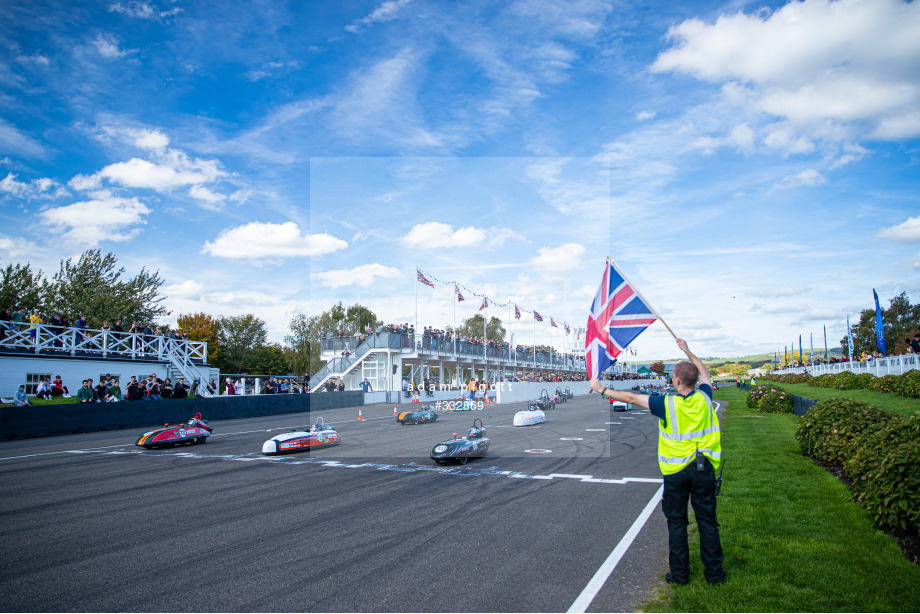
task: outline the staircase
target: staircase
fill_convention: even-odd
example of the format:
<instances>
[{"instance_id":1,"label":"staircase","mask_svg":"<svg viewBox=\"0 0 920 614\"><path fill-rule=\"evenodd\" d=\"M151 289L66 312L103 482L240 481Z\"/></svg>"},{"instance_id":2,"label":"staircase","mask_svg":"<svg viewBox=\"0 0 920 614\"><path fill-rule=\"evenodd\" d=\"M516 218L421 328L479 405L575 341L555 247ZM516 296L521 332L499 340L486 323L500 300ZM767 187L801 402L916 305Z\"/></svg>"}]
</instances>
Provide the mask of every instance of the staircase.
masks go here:
<instances>
[{"instance_id":1,"label":"staircase","mask_svg":"<svg viewBox=\"0 0 920 614\"><path fill-rule=\"evenodd\" d=\"M354 351L348 357L334 358L328 361L324 367L311 377L309 384L310 392L316 392L331 376L339 377L343 376L349 372L365 358L368 353L376 346L369 342L375 338L371 336L356 347Z\"/></svg>"},{"instance_id":2,"label":"staircase","mask_svg":"<svg viewBox=\"0 0 920 614\"><path fill-rule=\"evenodd\" d=\"M179 350L180 344L171 339L166 339L164 355L170 362L169 369L171 379L185 378L187 384L191 387L195 380L199 380L199 385L196 392L197 396L207 398L213 396L207 389L208 379L208 372L202 373L198 366L194 364L190 358L188 353Z\"/></svg>"}]
</instances>

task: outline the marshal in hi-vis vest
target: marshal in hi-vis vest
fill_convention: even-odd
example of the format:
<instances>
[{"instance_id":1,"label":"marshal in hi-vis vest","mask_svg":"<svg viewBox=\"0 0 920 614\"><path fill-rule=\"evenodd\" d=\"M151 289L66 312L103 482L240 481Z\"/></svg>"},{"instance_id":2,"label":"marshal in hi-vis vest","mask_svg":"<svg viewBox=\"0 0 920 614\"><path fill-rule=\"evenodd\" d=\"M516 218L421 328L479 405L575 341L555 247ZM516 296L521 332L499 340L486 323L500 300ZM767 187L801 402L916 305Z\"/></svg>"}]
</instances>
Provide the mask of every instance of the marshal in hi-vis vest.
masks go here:
<instances>
[{"instance_id":1,"label":"marshal in hi-vis vest","mask_svg":"<svg viewBox=\"0 0 920 614\"><path fill-rule=\"evenodd\" d=\"M710 398L704 393L698 390L685 398L679 395L669 395L664 399L668 418L666 428L663 421L659 419L659 435L658 458L661 472L664 476L678 472L694 460L697 450L701 451L711 462L717 472L721 461L720 426Z\"/></svg>"}]
</instances>

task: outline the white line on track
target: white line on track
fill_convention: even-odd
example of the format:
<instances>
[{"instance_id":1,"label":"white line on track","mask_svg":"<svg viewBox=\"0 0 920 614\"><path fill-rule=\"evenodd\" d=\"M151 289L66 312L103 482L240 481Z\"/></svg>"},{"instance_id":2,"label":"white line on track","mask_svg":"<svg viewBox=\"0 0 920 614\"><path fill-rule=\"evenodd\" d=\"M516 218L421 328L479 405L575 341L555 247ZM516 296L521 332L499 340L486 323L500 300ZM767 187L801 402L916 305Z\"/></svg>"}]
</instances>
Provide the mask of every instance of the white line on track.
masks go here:
<instances>
[{"instance_id":1,"label":"white line on track","mask_svg":"<svg viewBox=\"0 0 920 614\"><path fill-rule=\"evenodd\" d=\"M630 528L589 582L567 612L580 614L585 612L639 533L659 502L663 492L663 484L651 499Z\"/></svg>"},{"instance_id":2,"label":"white line on track","mask_svg":"<svg viewBox=\"0 0 920 614\"><path fill-rule=\"evenodd\" d=\"M92 448L83 448L44 453L40 453L0 458L1 461L51 455L65 454L124 447L134 446L134 443L128 443L109 446L105 446ZM297 425L291 426L278 427L271 429L263 429L226 433L215 433L210 435L210 437L216 437L268 432L289 430L297 427ZM354 418L353 420L344 420L328 423L334 425L349 422L360 422ZM362 421L389 419L390 415L385 417L365 418Z\"/></svg>"}]
</instances>

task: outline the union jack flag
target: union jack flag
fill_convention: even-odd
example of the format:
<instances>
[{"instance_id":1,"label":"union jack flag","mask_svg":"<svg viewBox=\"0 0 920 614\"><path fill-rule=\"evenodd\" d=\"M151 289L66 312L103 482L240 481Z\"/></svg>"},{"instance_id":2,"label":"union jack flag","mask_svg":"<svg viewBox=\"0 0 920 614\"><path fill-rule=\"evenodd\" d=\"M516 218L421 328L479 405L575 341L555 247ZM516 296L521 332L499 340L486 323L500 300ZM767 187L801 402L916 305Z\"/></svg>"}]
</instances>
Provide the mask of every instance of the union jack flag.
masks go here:
<instances>
[{"instance_id":1,"label":"union jack flag","mask_svg":"<svg viewBox=\"0 0 920 614\"><path fill-rule=\"evenodd\" d=\"M487 297L483 297L483 302L479 310L480 311L488 307L488 301Z\"/></svg>"},{"instance_id":2,"label":"union jack flag","mask_svg":"<svg viewBox=\"0 0 920 614\"><path fill-rule=\"evenodd\" d=\"M421 270L417 269L417 281L429 286L433 288L435 287L433 283L426 278L420 271Z\"/></svg>"},{"instance_id":3,"label":"union jack flag","mask_svg":"<svg viewBox=\"0 0 920 614\"><path fill-rule=\"evenodd\" d=\"M615 362L619 354L640 334L658 318L613 263L608 261L601 283L590 310L587 325L585 344L587 369L589 377L596 378Z\"/></svg>"},{"instance_id":4,"label":"union jack flag","mask_svg":"<svg viewBox=\"0 0 920 614\"><path fill-rule=\"evenodd\" d=\"M518 319L518 321L521 317L521 312L517 305L516 304L514 309L515 315L515 319Z\"/></svg>"},{"instance_id":5,"label":"union jack flag","mask_svg":"<svg viewBox=\"0 0 920 614\"><path fill-rule=\"evenodd\" d=\"M534 317L536 321L541 322L543 321L543 317L538 313L535 310L534 313Z\"/></svg>"},{"instance_id":6,"label":"union jack flag","mask_svg":"<svg viewBox=\"0 0 920 614\"><path fill-rule=\"evenodd\" d=\"M568 324L564 322L564 327L566 335L570 334L571 333L571 329L569 325Z\"/></svg>"},{"instance_id":7,"label":"union jack flag","mask_svg":"<svg viewBox=\"0 0 920 614\"><path fill-rule=\"evenodd\" d=\"M455 283L455 292L457 296L457 301L459 302L465 300L463 296L460 292L458 287Z\"/></svg>"},{"instance_id":8,"label":"union jack flag","mask_svg":"<svg viewBox=\"0 0 920 614\"><path fill-rule=\"evenodd\" d=\"M551 317L550 321L551 327L558 327L554 321L555 320Z\"/></svg>"}]
</instances>

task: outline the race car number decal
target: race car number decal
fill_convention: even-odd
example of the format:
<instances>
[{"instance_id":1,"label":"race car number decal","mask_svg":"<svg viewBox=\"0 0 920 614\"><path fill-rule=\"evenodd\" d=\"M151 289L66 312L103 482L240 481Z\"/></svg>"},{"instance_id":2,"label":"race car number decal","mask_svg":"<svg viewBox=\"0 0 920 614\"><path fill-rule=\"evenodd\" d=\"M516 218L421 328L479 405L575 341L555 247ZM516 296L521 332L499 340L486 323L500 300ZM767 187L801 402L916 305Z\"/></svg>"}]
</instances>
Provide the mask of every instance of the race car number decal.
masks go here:
<instances>
[{"instance_id":1,"label":"race car number decal","mask_svg":"<svg viewBox=\"0 0 920 614\"><path fill-rule=\"evenodd\" d=\"M178 432L179 436L182 437L186 437L187 432L186 431L185 429L180 429Z\"/></svg>"},{"instance_id":2,"label":"race car number decal","mask_svg":"<svg viewBox=\"0 0 920 614\"><path fill-rule=\"evenodd\" d=\"M439 445L434 448L434 452L437 453L441 453L445 452L448 448L448 446L444 445Z\"/></svg>"}]
</instances>

